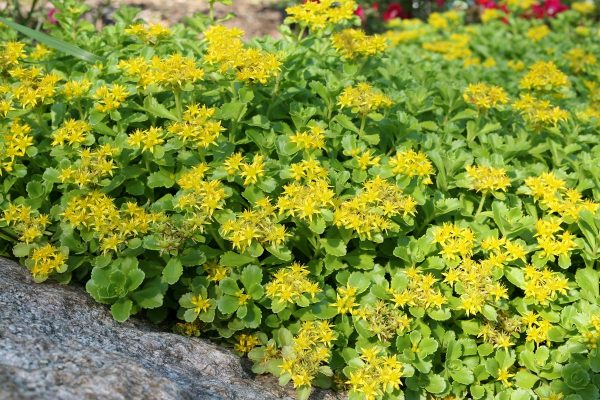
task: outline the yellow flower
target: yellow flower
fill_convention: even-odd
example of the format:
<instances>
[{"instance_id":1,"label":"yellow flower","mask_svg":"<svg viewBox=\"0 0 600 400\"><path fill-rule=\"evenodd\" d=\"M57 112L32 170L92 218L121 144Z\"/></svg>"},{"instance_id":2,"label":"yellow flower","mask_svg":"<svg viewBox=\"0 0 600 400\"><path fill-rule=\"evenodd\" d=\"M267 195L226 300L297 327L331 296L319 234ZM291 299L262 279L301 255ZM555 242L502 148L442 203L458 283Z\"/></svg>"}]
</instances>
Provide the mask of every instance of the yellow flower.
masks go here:
<instances>
[{"instance_id":1,"label":"yellow flower","mask_svg":"<svg viewBox=\"0 0 600 400\"><path fill-rule=\"evenodd\" d=\"M354 11L356 7L356 3L352 0L324 0L320 1L307 1L302 4L289 7L285 10L287 15L286 22L291 24L296 23L304 27L308 27L312 30L320 30L332 25L335 25L354 18Z\"/></svg>"},{"instance_id":2,"label":"yellow flower","mask_svg":"<svg viewBox=\"0 0 600 400\"><path fill-rule=\"evenodd\" d=\"M486 166L467 166L466 169L468 175L471 180L471 188L479 192L488 193L494 191L506 191L511 184L510 180L506 174L506 170L502 168L497 168Z\"/></svg>"},{"instance_id":3,"label":"yellow flower","mask_svg":"<svg viewBox=\"0 0 600 400\"><path fill-rule=\"evenodd\" d=\"M526 35L532 41L537 43L550 34L550 30L547 25L543 24L541 25L530 28L527 32Z\"/></svg>"},{"instance_id":4,"label":"yellow flower","mask_svg":"<svg viewBox=\"0 0 600 400\"><path fill-rule=\"evenodd\" d=\"M561 89L570 85L569 78L561 71L557 67L552 61L545 62L543 61L539 61L530 66L528 73L522 78L519 84L520 88L528 90L532 90L545 91Z\"/></svg>"},{"instance_id":5,"label":"yellow flower","mask_svg":"<svg viewBox=\"0 0 600 400\"><path fill-rule=\"evenodd\" d=\"M486 110L491 108L495 108L508 102L508 96L504 89L498 86L494 86L483 83L479 83L475 84L469 84L463 93L463 97L466 102L475 105L477 108Z\"/></svg>"},{"instance_id":6,"label":"yellow flower","mask_svg":"<svg viewBox=\"0 0 600 400\"><path fill-rule=\"evenodd\" d=\"M392 106L392 100L388 97L375 89L368 83L363 82L354 87L348 87L343 90L338 99L338 104L343 108L351 108L353 112L360 114L362 116L382 108L388 108Z\"/></svg>"},{"instance_id":7,"label":"yellow flower","mask_svg":"<svg viewBox=\"0 0 600 400\"><path fill-rule=\"evenodd\" d=\"M503 368L498 370L498 374L497 381L501 382L503 385L508 387L512 386L512 383L508 381L511 377L515 376L515 374L509 373L509 368Z\"/></svg>"},{"instance_id":8,"label":"yellow flower","mask_svg":"<svg viewBox=\"0 0 600 400\"><path fill-rule=\"evenodd\" d=\"M333 46L336 50L343 58L350 59L361 57L367 57L386 51L387 45L384 37L379 35L366 35L362 30L352 29L345 29L332 35L331 41Z\"/></svg>"},{"instance_id":9,"label":"yellow flower","mask_svg":"<svg viewBox=\"0 0 600 400\"><path fill-rule=\"evenodd\" d=\"M331 306L336 307L339 314L344 314L351 313L358 304L355 300L356 300L357 288L350 285L346 285L345 287L339 287L337 291L337 298L336 302L332 303Z\"/></svg>"},{"instance_id":10,"label":"yellow flower","mask_svg":"<svg viewBox=\"0 0 600 400\"><path fill-rule=\"evenodd\" d=\"M31 271L34 278L39 279L45 279L50 273L61 271L65 266L65 262L67 261L67 257L59 250L49 244L43 246L33 250L31 257L33 264Z\"/></svg>"},{"instance_id":11,"label":"yellow flower","mask_svg":"<svg viewBox=\"0 0 600 400\"><path fill-rule=\"evenodd\" d=\"M234 347L236 351L243 354L247 354L249 352L259 344L260 344L260 341L256 335L250 334L241 334L238 336L238 340Z\"/></svg>"}]
</instances>

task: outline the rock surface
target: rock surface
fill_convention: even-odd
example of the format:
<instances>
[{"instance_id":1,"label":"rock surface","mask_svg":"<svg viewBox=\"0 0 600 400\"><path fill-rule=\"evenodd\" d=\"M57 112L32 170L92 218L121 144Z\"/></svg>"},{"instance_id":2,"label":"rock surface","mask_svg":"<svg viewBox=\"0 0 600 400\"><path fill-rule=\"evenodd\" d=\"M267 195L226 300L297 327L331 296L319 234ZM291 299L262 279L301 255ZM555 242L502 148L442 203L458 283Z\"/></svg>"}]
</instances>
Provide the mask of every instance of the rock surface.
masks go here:
<instances>
[{"instance_id":1,"label":"rock surface","mask_svg":"<svg viewBox=\"0 0 600 400\"><path fill-rule=\"evenodd\" d=\"M107 307L94 302L82 288L49 283L34 284L25 268L0 257L0 399L46 399L59 400L104 399L229 399L250 400L293 399L293 391L288 388L281 388L274 377L254 377L243 368L240 358L230 352L202 339L190 338L161 331L149 323L133 319L120 325L113 320ZM334 399L329 394L315 393L314 399Z\"/></svg>"}]
</instances>

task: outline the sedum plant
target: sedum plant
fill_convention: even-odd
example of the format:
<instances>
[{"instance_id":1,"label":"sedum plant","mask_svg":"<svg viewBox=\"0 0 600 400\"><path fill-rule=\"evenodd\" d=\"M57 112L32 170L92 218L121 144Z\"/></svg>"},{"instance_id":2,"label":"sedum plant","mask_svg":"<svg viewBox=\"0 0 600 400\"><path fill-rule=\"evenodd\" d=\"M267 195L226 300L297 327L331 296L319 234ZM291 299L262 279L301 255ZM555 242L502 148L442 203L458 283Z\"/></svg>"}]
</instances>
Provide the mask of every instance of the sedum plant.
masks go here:
<instances>
[{"instance_id":1,"label":"sedum plant","mask_svg":"<svg viewBox=\"0 0 600 400\"><path fill-rule=\"evenodd\" d=\"M245 39L243 32L198 15L172 28L143 23L129 8L118 11L115 24L98 32L80 17L85 7L66 0L49 31L53 40L37 33L35 42L19 34L9 20L1 26L0 139L0 253L20 259L36 281L82 282L93 299L110 306L114 319L124 321L134 314L172 325L177 332L214 339L251 358L256 373L270 373L297 388L298 398L307 398L314 387L345 391L350 399L598 399L600 383L599 217L600 104L598 27L577 10L561 13L543 33L538 21L489 19L482 25L464 25L459 12L435 14L427 23L416 20L396 21L379 37L358 30L353 1L307 2L290 7L280 38Z\"/></svg>"}]
</instances>

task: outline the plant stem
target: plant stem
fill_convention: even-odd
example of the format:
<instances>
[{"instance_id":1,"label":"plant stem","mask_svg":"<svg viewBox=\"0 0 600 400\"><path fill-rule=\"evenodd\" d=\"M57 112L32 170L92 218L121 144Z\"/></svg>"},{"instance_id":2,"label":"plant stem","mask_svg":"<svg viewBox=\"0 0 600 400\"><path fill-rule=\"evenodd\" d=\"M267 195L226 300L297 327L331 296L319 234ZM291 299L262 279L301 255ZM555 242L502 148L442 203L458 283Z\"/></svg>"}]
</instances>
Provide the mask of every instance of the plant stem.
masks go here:
<instances>
[{"instance_id":1,"label":"plant stem","mask_svg":"<svg viewBox=\"0 0 600 400\"><path fill-rule=\"evenodd\" d=\"M482 212L485 201L487 196L487 192L484 192L480 200L478 208L476 212L475 216L477 216Z\"/></svg>"},{"instance_id":2,"label":"plant stem","mask_svg":"<svg viewBox=\"0 0 600 400\"><path fill-rule=\"evenodd\" d=\"M297 41L300 42L300 40L301 40L303 36L305 31L305 27L302 27L299 32L299 34L297 38Z\"/></svg>"},{"instance_id":3,"label":"plant stem","mask_svg":"<svg viewBox=\"0 0 600 400\"><path fill-rule=\"evenodd\" d=\"M209 18L212 25L214 22L214 1L209 1Z\"/></svg>"},{"instance_id":4,"label":"plant stem","mask_svg":"<svg viewBox=\"0 0 600 400\"><path fill-rule=\"evenodd\" d=\"M364 131L366 123L366 115L362 115L364 116L361 116L361 124L359 129L359 133L358 134L360 138L364 133Z\"/></svg>"},{"instance_id":5,"label":"plant stem","mask_svg":"<svg viewBox=\"0 0 600 400\"><path fill-rule=\"evenodd\" d=\"M182 108L181 89L179 88L175 88L173 93L174 93L176 112L178 119L181 120L182 116Z\"/></svg>"}]
</instances>

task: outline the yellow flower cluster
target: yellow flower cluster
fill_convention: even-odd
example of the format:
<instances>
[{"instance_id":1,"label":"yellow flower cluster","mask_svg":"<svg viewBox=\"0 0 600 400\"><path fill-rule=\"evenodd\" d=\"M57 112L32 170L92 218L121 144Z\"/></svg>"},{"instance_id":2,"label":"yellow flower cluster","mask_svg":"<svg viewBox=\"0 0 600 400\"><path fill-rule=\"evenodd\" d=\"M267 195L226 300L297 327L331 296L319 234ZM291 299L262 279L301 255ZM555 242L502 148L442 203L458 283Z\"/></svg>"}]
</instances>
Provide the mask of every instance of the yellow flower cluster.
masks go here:
<instances>
[{"instance_id":1,"label":"yellow flower cluster","mask_svg":"<svg viewBox=\"0 0 600 400\"><path fill-rule=\"evenodd\" d=\"M527 334L526 339L527 341L531 341L538 345L545 342L549 342L548 333L552 326L551 322L541 317L533 312L528 312L522 316L522 323L526 326L526 330Z\"/></svg>"},{"instance_id":2,"label":"yellow flower cluster","mask_svg":"<svg viewBox=\"0 0 600 400\"><path fill-rule=\"evenodd\" d=\"M127 76L136 78L139 87L146 88L153 84L166 87L170 89L181 88L187 84L194 83L204 78L205 71L198 67L194 59L180 54L173 54L165 57L154 56L151 60L147 60L142 57L138 57L120 61L118 65L120 69L124 71Z\"/></svg>"},{"instance_id":3,"label":"yellow flower cluster","mask_svg":"<svg viewBox=\"0 0 600 400\"><path fill-rule=\"evenodd\" d=\"M168 132L174 135L180 139L186 144L190 144L200 148L207 148L215 143L221 134L226 129L221 126L221 121L213 119L216 109L211 107L201 106L197 104L190 104L183 113L181 122L175 122L168 127Z\"/></svg>"},{"instance_id":4,"label":"yellow flower cluster","mask_svg":"<svg viewBox=\"0 0 600 400\"><path fill-rule=\"evenodd\" d=\"M10 94L19 102L24 109L30 109L42 104L48 100L52 99L56 93L57 83L62 79L59 75L55 73L44 74L41 68L33 66L29 68L16 66L8 71L11 77L19 82L12 86L7 85L3 85L2 92Z\"/></svg>"},{"instance_id":5,"label":"yellow flower cluster","mask_svg":"<svg viewBox=\"0 0 600 400\"><path fill-rule=\"evenodd\" d=\"M569 86L570 84L568 76L561 71L552 61L539 61L530 66L529 70L525 76L521 80L519 84L520 88L528 90L549 91L558 90Z\"/></svg>"},{"instance_id":6,"label":"yellow flower cluster","mask_svg":"<svg viewBox=\"0 0 600 400\"><path fill-rule=\"evenodd\" d=\"M563 230L560 226L562 222L561 218L554 217L550 217L546 219L539 219L536 223L536 236L538 244L538 248L542 250L542 256L546 257L566 255L571 251L577 247L574 241L575 236L568 231L564 231L559 236L559 232Z\"/></svg>"},{"instance_id":7,"label":"yellow flower cluster","mask_svg":"<svg viewBox=\"0 0 600 400\"><path fill-rule=\"evenodd\" d=\"M427 309L440 308L447 303L447 299L437 286L438 281L431 273L423 274L417 267L409 267L404 270L404 274L408 280L408 286L399 291L392 289L388 290L392 297L392 301L396 307L421 307Z\"/></svg>"},{"instance_id":8,"label":"yellow flower cluster","mask_svg":"<svg viewBox=\"0 0 600 400\"><path fill-rule=\"evenodd\" d=\"M159 216L155 214L147 213L140 206L128 201L121 210L117 209L112 199L100 191L93 191L85 195L74 197L70 199L62 215L65 221L74 227L83 231L93 231L100 241L100 248L101 252L117 251L120 246L129 239L149 232L153 224L158 220Z\"/></svg>"},{"instance_id":9,"label":"yellow flower cluster","mask_svg":"<svg viewBox=\"0 0 600 400\"><path fill-rule=\"evenodd\" d=\"M390 218L401 215L403 216L414 215L416 211L416 202L411 196L403 194L399 187L377 176L365 183L362 190L352 198L341 203L334 211L333 221L336 226L341 227L355 231L361 239L372 239L374 234L392 229L393 224Z\"/></svg>"},{"instance_id":10,"label":"yellow flower cluster","mask_svg":"<svg viewBox=\"0 0 600 400\"><path fill-rule=\"evenodd\" d=\"M349 28L333 34L331 38L332 44L335 49L343 58L350 59L372 56L385 51L387 47L386 38L380 35L367 35L364 31L356 29L351 29Z\"/></svg>"},{"instance_id":11,"label":"yellow flower cluster","mask_svg":"<svg viewBox=\"0 0 600 400\"><path fill-rule=\"evenodd\" d=\"M83 148L78 151L79 158L71 165L60 170L60 179L62 183L72 183L81 187L89 185L98 185L102 179L108 176L112 176L113 171L116 167L113 158L121 150L109 144L105 144L93 150L89 148Z\"/></svg>"},{"instance_id":12,"label":"yellow flower cluster","mask_svg":"<svg viewBox=\"0 0 600 400\"><path fill-rule=\"evenodd\" d=\"M307 159L304 159L297 163L290 164L289 172L291 177L296 181L301 181L312 182L326 180L328 175L327 169L323 167L319 161L311 156Z\"/></svg>"},{"instance_id":13,"label":"yellow flower cluster","mask_svg":"<svg viewBox=\"0 0 600 400\"><path fill-rule=\"evenodd\" d=\"M310 150L323 149L325 146L325 130L321 127L313 123L306 132L299 132L295 134L290 136L290 141L300 148L306 150Z\"/></svg>"},{"instance_id":14,"label":"yellow flower cluster","mask_svg":"<svg viewBox=\"0 0 600 400\"><path fill-rule=\"evenodd\" d=\"M402 151L398 151L395 155L388 160L388 164L392 167L392 172L397 175L412 177L416 177L421 180L423 184L432 184L431 176L435 173L431 162L425 153L421 152L417 152L411 149Z\"/></svg>"},{"instance_id":15,"label":"yellow flower cluster","mask_svg":"<svg viewBox=\"0 0 600 400\"><path fill-rule=\"evenodd\" d=\"M470 36L463 34L451 34L449 40L439 40L428 42L422 44L423 49L433 52L443 54L444 60L452 61L453 60L470 58L469 57L473 54L469 47L470 40Z\"/></svg>"},{"instance_id":16,"label":"yellow flower cluster","mask_svg":"<svg viewBox=\"0 0 600 400\"><path fill-rule=\"evenodd\" d=\"M199 314L207 311L211 306L214 302L214 299L209 299L204 297L200 294L196 295L192 295L190 302L193 306L193 309L196 314Z\"/></svg>"},{"instance_id":17,"label":"yellow flower cluster","mask_svg":"<svg viewBox=\"0 0 600 400\"><path fill-rule=\"evenodd\" d=\"M472 165L465 168L469 177L471 182L470 185L471 189L479 192L488 193L496 191L506 191L508 187L510 187L511 183L504 168L498 168L487 166L474 166Z\"/></svg>"},{"instance_id":18,"label":"yellow flower cluster","mask_svg":"<svg viewBox=\"0 0 600 400\"><path fill-rule=\"evenodd\" d=\"M37 43L33 51L30 52L29 57L31 60L36 61L40 61L46 59L50 56L54 54L54 50L50 49L39 43Z\"/></svg>"},{"instance_id":19,"label":"yellow flower cluster","mask_svg":"<svg viewBox=\"0 0 600 400\"><path fill-rule=\"evenodd\" d=\"M247 210L237 214L235 218L227 221L222 224L220 230L224 238L231 241L234 249L245 250L254 243L264 244L276 247L282 245L285 241L287 236L285 226L277 222L275 211L268 199L264 199L258 203L255 210Z\"/></svg>"},{"instance_id":20,"label":"yellow flower cluster","mask_svg":"<svg viewBox=\"0 0 600 400\"><path fill-rule=\"evenodd\" d=\"M343 108L351 108L352 112L357 113L362 116L383 108L387 108L392 106L392 100L387 96L375 89L368 83L363 82L354 87L348 87L343 90L338 99L338 104Z\"/></svg>"},{"instance_id":21,"label":"yellow flower cluster","mask_svg":"<svg viewBox=\"0 0 600 400\"><path fill-rule=\"evenodd\" d=\"M527 123L537 129L550 126L556 127L559 123L567 120L569 116L568 111L564 110L557 106L553 106L548 100L541 100L529 94L525 94L512 104L513 108L520 112L526 123Z\"/></svg>"},{"instance_id":22,"label":"yellow flower cluster","mask_svg":"<svg viewBox=\"0 0 600 400\"><path fill-rule=\"evenodd\" d=\"M552 172L544 173L537 177L530 177L525 179L525 185L529 190L534 198L547 210L569 220L578 220L580 211L587 210L594 213L600 205L592 200L584 199L581 193L575 189L567 188L565 181L559 178Z\"/></svg>"},{"instance_id":23,"label":"yellow flower cluster","mask_svg":"<svg viewBox=\"0 0 600 400\"><path fill-rule=\"evenodd\" d=\"M19 240L26 243L30 243L43 236L45 229L50 222L48 215L37 212L27 205L10 203L5 209L3 215L3 219L8 225L13 227L15 231L19 234Z\"/></svg>"},{"instance_id":24,"label":"yellow flower cluster","mask_svg":"<svg viewBox=\"0 0 600 400\"><path fill-rule=\"evenodd\" d=\"M569 68L575 73L580 73L586 71L597 64L597 59L595 55L579 47L575 47L568 51L564 56L569 64Z\"/></svg>"},{"instance_id":25,"label":"yellow flower cluster","mask_svg":"<svg viewBox=\"0 0 600 400\"><path fill-rule=\"evenodd\" d=\"M475 239L473 232L470 228L464 228L452 223L445 223L440 227L436 228L433 233L434 235L433 242L439 244L442 248L441 254L448 260L454 260L459 258L467 258L472 255Z\"/></svg>"},{"instance_id":26,"label":"yellow flower cluster","mask_svg":"<svg viewBox=\"0 0 600 400\"><path fill-rule=\"evenodd\" d=\"M475 105L479 109L485 110L498 107L499 106L508 103L508 96L506 92L501 86L489 85L485 83L477 83L475 84L469 84L463 93L463 98L467 103Z\"/></svg>"},{"instance_id":27,"label":"yellow flower cluster","mask_svg":"<svg viewBox=\"0 0 600 400\"><path fill-rule=\"evenodd\" d=\"M498 20L506 17L508 15L503 11L498 9L492 8L487 8L482 11L482 12L480 16L482 22L484 23L488 23L491 21Z\"/></svg>"},{"instance_id":28,"label":"yellow flower cluster","mask_svg":"<svg viewBox=\"0 0 600 400\"><path fill-rule=\"evenodd\" d=\"M283 187L283 193L277 198L277 207L279 212L308 221L312 221L315 216L321 215L323 210L328 209L334 205L334 193L329 186L328 182L322 179L318 179L310 181L305 184L297 183L296 182L288 184Z\"/></svg>"},{"instance_id":29,"label":"yellow flower cluster","mask_svg":"<svg viewBox=\"0 0 600 400\"><path fill-rule=\"evenodd\" d=\"M377 155L374 155L374 150L368 149L370 150L362 150L359 148L355 148L351 153L355 162L356 167L361 170L366 171L370 167L380 166L381 156Z\"/></svg>"},{"instance_id":30,"label":"yellow flower cluster","mask_svg":"<svg viewBox=\"0 0 600 400\"><path fill-rule=\"evenodd\" d=\"M54 131L53 136L52 146L62 146L66 143L70 146L77 146L85 142L89 133L92 131L92 126L87 122L82 120L68 119L63 122L60 128Z\"/></svg>"},{"instance_id":31,"label":"yellow flower cluster","mask_svg":"<svg viewBox=\"0 0 600 400\"><path fill-rule=\"evenodd\" d=\"M317 374L322 364L328 362L331 356L331 349L332 343L336 338L336 332L333 330L328 321L305 321L302 324L298 333L294 338L290 351L282 351L283 357L281 368L283 374L289 374L295 388L302 387L309 387Z\"/></svg>"},{"instance_id":32,"label":"yellow flower cluster","mask_svg":"<svg viewBox=\"0 0 600 400\"><path fill-rule=\"evenodd\" d=\"M279 269L273 276L273 280L264 286L266 295L274 301L282 303L297 303L302 306L306 306L317 299L315 297L321 290L319 285L307 278L310 272L306 267L298 263L293 263L291 266Z\"/></svg>"},{"instance_id":33,"label":"yellow flower cluster","mask_svg":"<svg viewBox=\"0 0 600 400\"><path fill-rule=\"evenodd\" d=\"M395 355L386 355L384 350L377 346L368 347L362 348L360 358L362 362L350 374L349 379L346 383L350 386L350 392L361 394L365 400L374 400L384 395L384 393L399 389L401 384L401 379L403 371L403 365L398 360Z\"/></svg>"},{"instance_id":34,"label":"yellow flower cluster","mask_svg":"<svg viewBox=\"0 0 600 400\"><path fill-rule=\"evenodd\" d=\"M368 330L375 335L381 342L389 342L398 334L408 330L410 326L411 319L405 314L393 305L382 300L378 300L374 305L368 304L357 309L353 310L352 314L355 319L359 321L365 321Z\"/></svg>"},{"instance_id":35,"label":"yellow flower cluster","mask_svg":"<svg viewBox=\"0 0 600 400\"><path fill-rule=\"evenodd\" d=\"M525 281L525 286L524 290L526 299L532 300L536 304L547 305L552 301L556 299L557 295L566 295L569 285L569 280L565 278L559 273L550 271L547 267L539 269L531 265L529 265L523 268Z\"/></svg>"},{"instance_id":36,"label":"yellow flower cluster","mask_svg":"<svg viewBox=\"0 0 600 400\"><path fill-rule=\"evenodd\" d=\"M251 163L246 163L241 153L234 153L224 161L224 166L228 175L235 175L236 173L244 179L243 184L246 186L257 183L265 174L265 162L264 157L260 154L255 154Z\"/></svg>"},{"instance_id":37,"label":"yellow flower cluster","mask_svg":"<svg viewBox=\"0 0 600 400\"><path fill-rule=\"evenodd\" d=\"M286 8L287 17L286 21L290 23L296 23L304 27L308 27L312 30L318 30L350 20L354 19L354 11L356 7L356 3L352 0L327 0L317 1L309 0L301 4Z\"/></svg>"},{"instance_id":38,"label":"yellow flower cluster","mask_svg":"<svg viewBox=\"0 0 600 400\"><path fill-rule=\"evenodd\" d=\"M579 2L574 2L571 4L571 8L581 14L587 15L593 13L595 9L595 6L593 2L587 1L577 1Z\"/></svg>"},{"instance_id":39,"label":"yellow flower cluster","mask_svg":"<svg viewBox=\"0 0 600 400\"><path fill-rule=\"evenodd\" d=\"M205 264L202 267L205 271L208 277L208 280L212 282L219 282L225 278L229 275L229 268L221 265L216 261L210 261Z\"/></svg>"},{"instance_id":40,"label":"yellow flower cluster","mask_svg":"<svg viewBox=\"0 0 600 400\"><path fill-rule=\"evenodd\" d=\"M72 80L65 82L62 88L62 92L67 99L70 100L78 99L82 97L87 94L92 85L90 81L86 79L82 79L80 80Z\"/></svg>"},{"instance_id":41,"label":"yellow flower cluster","mask_svg":"<svg viewBox=\"0 0 600 400\"><path fill-rule=\"evenodd\" d=\"M461 22L462 18L461 14L455 11L448 11L443 13L434 12L430 14L428 18L427 23L434 28L439 29L446 29L457 24Z\"/></svg>"},{"instance_id":42,"label":"yellow flower cluster","mask_svg":"<svg viewBox=\"0 0 600 400\"><path fill-rule=\"evenodd\" d=\"M0 144L0 175L2 175L2 169L8 172L12 172L16 159L25 156L27 149L33 145L33 138L30 134L32 129L29 125L22 123L16 118L10 125L8 133L3 134Z\"/></svg>"},{"instance_id":43,"label":"yellow flower cluster","mask_svg":"<svg viewBox=\"0 0 600 400\"><path fill-rule=\"evenodd\" d=\"M244 33L239 28L228 28L216 25L211 27L204 32L208 44L207 53L205 54L204 61L209 64L218 64L220 72L224 74L230 71L234 71L237 80L249 83L253 83L258 82L265 85L270 79L279 75L281 67L281 62L278 55L269 53L255 48L246 48L241 39Z\"/></svg>"},{"instance_id":44,"label":"yellow flower cluster","mask_svg":"<svg viewBox=\"0 0 600 400\"><path fill-rule=\"evenodd\" d=\"M104 84L95 91L94 97L97 101L95 108L101 112L106 112L118 109L125 100L130 95L128 91L123 85L117 84L113 84L111 88Z\"/></svg>"},{"instance_id":45,"label":"yellow flower cluster","mask_svg":"<svg viewBox=\"0 0 600 400\"><path fill-rule=\"evenodd\" d=\"M14 41L7 41L2 44L3 50L0 54L0 65L4 69L10 67L19 63L19 60L25 57L25 43Z\"/></svg>"},{"instance_id":46,"label":"yellow flower cluster","mask_svg":"<svg viewBox=\"0 0 600 400\"><path fill-rule=\"evenodd\" d=\"M383 35L386 40L393 46L397 46L403 43L407 43L415 41L424 36L427 32L427 30L423 28L419 29L416 29L401 31L390 30L386 31Z\"/></svg>"},{"instance_id":47,"label":"yellow flower cluster","mask_svg":"<svg viewBox=\"0 0 600 400\"><path fill-rule=\"evenodd\" d=\"M177 181L177 183L182 189L175 198L175 206L179 209L186 211L187 214L188 228L197 231L203 232L203 225L209 222L216 210L223 207L227 195L223 184L218 180L204 180L205 175L208 170L208 166L204 163L200 163L195 166L183 172Z\"/></svg>"},{"instance_id":48,"label":"yellow flower cluster","mask_svg":"<svg viewBox=\"0 0 600 400\"><path fill-rule=\"evenodd\" d=\"M525 261L527 253L526 247L518 242L512 242L504 238L488 237L481 242L481 249L489 253L487 258L476 261L471 258L474 252L475 244L473 233L469 228L461 228L451 224L445 224L434 232L434 241L442 245L441 253L446 259L453 260L457 259L456 254L461 258L458 266L449 268L444 274L444 281L456 289L455 283L460 285L460 304L459 308L465 310L467 315L476 314L482 311L486 303L492 303L508 298L507 290L498 279L495 270L502 269L505 263L519 260Z\"/></svg>"},{"instance_id":49,"label":"yellow flower cluster","mask_svg":"<svg viewBox=\"0 0 600 400\"><path fill-rule=\"evenodd\" d=\"M506 325L514 325L510 331L518 331L518 326L515 322L502 321L506 323L504 323L501 329L499 329L487 323L481 326L477 338L482 337L484 341L492 345L496 348L501 348L507 350L515 344L511 341L513 335L504 328L510 328L511 327Z\"/></svg>"},{"instance_id":50,"label":"yellow flower cluster","mask_svg":"<svg viewBox=\"0 0 600 400\"><path fill-rule=\"evenodd\" d=\"M160 145L164 143L164 132L161 128L152 127L143 130L141 129L137 129L132 133L128 135L127 144L135 149L141 149L142 152L147 151L154 153L156 146Z\"/></svg>"},{"instance_id":51,"label":"yellow flower cluster","mask_svg":"<svg viewBox=\"0 0 600 400\"><path fill-rule=\"evenodd\" d=\"M44 280L51 272L63 272L66 268L67 256L61 251L50 244L47 244L32 251L31 259L33 262L31 269L32 276L37 280Z\"/></svg>"},{"instance_id":52,"label":"yellow flower cluster","mask_svg":"<svg viewBox=\"0 0 600 400\"><path fill-rule=\"evenodd\" d=\"M547 25L543 24L542 25L536 26L529 29L526 34L527 38L531 40L536 43L540 41L551 33L551 32Z\"/></svg>"},{"instance_id":53,"label":"yellow flower cluster","mask_svg":"<svg viewBox=\"0 0 600 400\"><path fill-rule=\"evenodd\" d=\"M511 9L518 9L523 10L530 9L532 5L536 4L538 2L535 0L505 0L507 6Z\"/></svg>"},{"instance_id":54,"label":"yellow flower cluster","mask_svg":"<svg viewBox=\"0 0 600 400\"><path fill-rule=\"evenodd\" d=\"M260 344L260 341L256 335L250 334L240 334L237 339L237 342L234 346L235 351L240 352L238 353L246 354L258 345Z\"/></svg>"},{"instance_id":55,"label":"yellow flower cluster","mask_svg":"<svg viewBox=\"0 0 600 400\"><path fill-rule=\"evenodd\" d=\"M146 26L142 23L137 23L130 26L124 30L125 33L136 37L146 42L150 43L154 43L159 40L167 38L171 36L172 32L166 27L162 25L158 24L150 24Z\"/></svg>"},{"instance_id":56,"label":"yellow flower cluster","mask_svg":"<svg viewBox=\"0 0 600 400\"><path fill-rule=\"evenodd\" d=\"M338 287L336 295L336 302L332 303L331 302L331 306L336 308L338 313L343 315L348 313L352 313L355 307L359 305L356 302L356 297L358 289L350 285L343 286Z\"/></svg>"}]
</instances>

